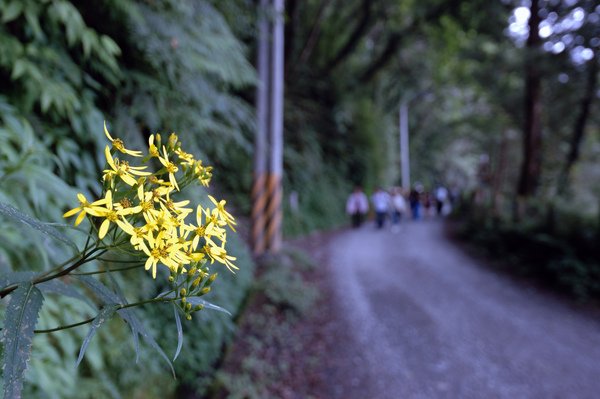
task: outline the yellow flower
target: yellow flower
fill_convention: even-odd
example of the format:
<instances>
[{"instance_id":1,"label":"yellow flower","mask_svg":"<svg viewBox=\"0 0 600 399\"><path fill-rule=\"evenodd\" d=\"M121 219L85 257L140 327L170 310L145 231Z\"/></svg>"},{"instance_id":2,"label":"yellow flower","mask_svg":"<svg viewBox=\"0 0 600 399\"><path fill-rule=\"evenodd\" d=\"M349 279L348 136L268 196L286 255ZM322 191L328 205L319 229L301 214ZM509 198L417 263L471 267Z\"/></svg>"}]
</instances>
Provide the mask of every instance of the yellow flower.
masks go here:
<instances>
[{"instance_id":1,"label":"yellow flower","mask_svg":"<svg viewBox=\"0 0 600 399\"><path fill-rule=\"evenodd\" d=\"M176 149L178 142L178 136L173 132L172 132L169 137L168 140L168 144L169 148L174 149Z\"/></svg>"},{"instance_id":2,"label":"yellow flower","mask_svg":"<svg viewBox=\"0 0 600 399\"><path fill-rule=\"evenodd\" d=\"M162 207L163 203L165 208L176 215L178 219L183 220L189 214L193 212L193 210L189 208L184 207L190 203L189 199L177 202L170 199L170 192L168 192L164 198L159 198Z\"/></svg>"},{"instance_id":3,"label":"yellow flower","mask_svg":"<svg viewBox=\"0 0 600 399\"><path fill-rule=\"evenodd\" d=\"M158 149L156 145L154 143L155 139L155 135L150 135L149 140L149 153L150 157L159 157L160 154Z\"/></svg>"},{"instance_id":4,"label":"yellow flower","mask_svg":"<svg viewBox=\"0 0 600 399\"><path fill-rule=\"evenodd\" d=\"M169 175L169 180L173 186L174 187L179 191L179 187L177 183L177 181L175 177L175 173L178 171L178 167L173 163L169 161L167 151L164 145L163 147L163 151L164 157L160 156L159 156L158 160L162 163Z\"/></svg>"},{"instance_id":5,"label":"yellow flower","mask_svg":"<svg viewBox=\"0 0 600 399\"><path fill-rule=\"evenodd\" d=\"M130 235L130 242L134 248L139 251L148 251L145 241L149 235L149 231L146 225L139 227L132 226L125 218L119 226L119 227L129 235Z\"/></svg>"},{"instance_id":6,"label":"yellow flower","mask_svg":"<svg viewBox=\"0 0 600 399\"><path fill-rule=\"evenodd\" d=\"M146 213L144 213L144 217L149 230L156 231L165 231L169 232L181 226L182 225L182 221L172 216L170 212L164 208L161 207L161 209L156 210Z\"/></svg>"},{"instance_id":7,"label":"yellow flower","mask_svg":"<svg viewBox=\"0 0 600 399\"><path fill-rule=\"evenodd\" d=\"M234 272L234 269L240 269L231 262L236 260L236 257L228 255L224 247L213 246L208 244L203 247L203 250L210 259L212 264L215 260L223 264L232 272Z\"/></svg>"},{"instance_id":8,"label":"yellow flower","mask_svg":"<svg viewBox=\"0 0 600 399\"><path fill-rule=\"evenodd\" d=\"M120 211L124 215L131 215L140 213L142 211L142 207L141 205L133 206L133 205L129 199L129 198L125 197L120 201L119 202L114 204L114 208L118 211Z\"/></svg>"},{"instance_id":9,"label":"yellow flower","mask_svg":"<svg viewBox=\"0 0 600 399\"><path fill-rule=\"evenodd\" d=\"M195 161L193 155L184 151L179 148L175 150L175 152L178 156L180 161L181 161L182 165L190 166L193 167L195 163Z\"/></svg>"},{"instance_id":10,"label":"yellow flower","mask_svg":"<svg viewBox=\"0 0 600 399\"><path fill-rule=\"evenodd\" d=\"M122 211L115 210L112 200L112 193L109 189L105 196L106 203L104 208L100 207L94 210L94 216L105 218L101 225L99 229L98 234L99 239L103 239L108 231L110 223L114 223L118 225L124 231L126 227L120 217L127 214L127 211L121 210Z\"/></svg>"},{"instance_id":11,"label":"yellow flower","mask_svg":"<svg viewBox=\"0 0 600 399\"><path fill-rule=\"evenodd\" d=\"M144 186L140 183L137 190L137 196L139 200L139 205L141 209L141 212L145 214L154 211L153 194L152 192L144 192Z\"/></svg>"},{"instance_id":12,"label":"yellow flower","mask_svg":"<svg viewBox=\"0 0 600 399\"><path fill-rule=\"evenodd\" d=\"M161 186L168 187L172 187L172 185L170 182L166 182L162 179L157 178L157 177L153 175L148 178L148 180L149 182L156 185Z\"/></svg>"},{"instance_id":13,"label":"yellow flower","mask_svg":"<svg viewBox=\"0 0 600 399\"><path fill-rule=\"evenodd\" d=\"M226 241L226 230L222 228L227 223L219 218L217 209L213 209L212 211L208 208L204 210L206 217L205 227L206 231L206 235L210 236L214 236L223 241Z\"/></svg>"},{"instance_id":14,"label":"yellow flower","mask_svg":"<svg viewBox=\"0 0 600 399\"><path fill-rule=\"evenodd\" d=\"M194 164L194 173L197 178L202 185L206 187L208 186L212 177L212 167L208 166L204 167L202 162L201 160L197 160Z\"/></svg>"},{"instance_id":15,"label":"yellow flower","mask_svg":"<svg viewBox=\"0 0 600 399\"><path fill-rule=\"evenodd\" d=\"M156 269L159 262L166 266L173 271L178 270L180 265L189 263L190 259L186 255L181 249L181 244L171 239L164 238L165 231L160 231L155 238L151 233L148 237L149 248L143 249L148 257L145 263L145 269L148 270L152 269L152 274L153 278L156 278ZM186 271L184 268L182 272Z\"/></svg>"},{"instance_id":16,"label":"yellow flower","mask_svg":"<svg viewBox=\"0 0 600 399\"><path fill-rule=\"evenodd\" d=\"M101 199L96 201L92 203L89 203L85 196L81 192L76 195L80 202L80 206L70 210L64 213L63 217L67 218L79 213L74 225L77 226L81 223L87 214L97 216L97 210L102 209L100 206L106 204L106 199Z\"/></svg>"},{"instance_id":17,"label":"yellow flower","mask_svg":"<svg viewBox=\"0 0 600 399\"><path fill-rule=\"evenodd\" d=\"M187 254L192 262L200 262L204 260L206 256L204 253L198 252L193 252L191 253L187 253Z\"/></svg>"},{"instance_id":18,"label":"yellow flower","mask_svg":"<svg viewBox=\"0 0 600 399\"><path fill-rule=\"evenodd\" d=\"M122 140L117 138L113 138L108 131L106 126L106 122L104 122L104 132L107 138L111 141L112 145L112 147L121 152L132 156L140 157L142 156L142 152L141 151L133 150L129 150L124 147L124 144Z\"/></svg>"},{"instance_id":19,"label":"yellow flower","mask_svg":"<svg viewBox=\"0 0 600 399\"><path fill-rule=\"evenodd\" d=\"M233 216L225 210L226 201L224 200L217 202L215 198L208 194L208 198L215 204L217 213L219 218L223 221L235 232L235 227L236 223Z\"/></svg>"},{"instance_id":20,"label":"yellow flower","mask_svg":"<svg viewBox=\"0 0 600 399\"><path fill-rule=\"evenodd\" d=\"M205 235L205 227L203 226L202 219L203 211L202 207L198 204L196 212L196 220L197 226L191 225L191 224L186 226L190 231L194 232L194 237L192 241L192 248L195 249L197 248L200 238L203 238Z\"/></svg>"},{"instance_id":21,"label":"yellow flower","mask_svg":"<svg viewBox=\"0 0 600 399\"><path fill-rule=\"evenodd\" d=\"M130 166L127 161L121 161L117 158L113 158L110 149L107 145L105 148L105 154L107 162L111 168L111 170L104 170L105 175L104 176L105 180L111 181L111 188L112 186L113 176L119 176L124 182L130 186L137 184L137 181L134 175L139 176L146 176L151 175L151 173L142 171L147 167L138 167Z\"/></svg>"}]
</instances>

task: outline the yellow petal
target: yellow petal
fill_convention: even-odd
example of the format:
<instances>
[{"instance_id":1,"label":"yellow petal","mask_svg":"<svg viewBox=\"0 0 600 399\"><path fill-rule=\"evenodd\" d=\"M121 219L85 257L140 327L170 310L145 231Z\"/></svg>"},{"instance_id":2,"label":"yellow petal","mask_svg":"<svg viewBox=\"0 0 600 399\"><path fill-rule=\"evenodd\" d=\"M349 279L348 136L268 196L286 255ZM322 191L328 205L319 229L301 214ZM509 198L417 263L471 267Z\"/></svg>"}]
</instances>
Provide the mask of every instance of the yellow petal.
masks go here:
<instances>
[{"instance_id":1,"label":"yellow petal","mask_svg":"<svg viewBox=\"0 0 600 399\"><path fill-rule=\"evenodd\" d=\"M138 150L132 150L124 149L123 152L129 155L137 157L141 157L142 156L142 152Z\"/></svg>"},{"instance_id":2,"label":"yellow petal","mask_svg":"<svg viewBox=\"0 0 600 399\"><path fill-rule=\"evenodd\" d=\"M99 230L99 238L102 239L103 239L107 232L110 224L110 221L107 219L105 219L101 225L101 226Z\"/></svg>"},{"instance_id":3,"label":"yellow petal","mask_svg":"<svg viewBox=\"0 0 600 399\"><path fill-rule=\"evenodd\" d=\"M74 225L77 226L82 222L86 215L86 212L84 211L82 211L77 218Z\"/></svg>"},{"instance_id":4,"label":"yellow petal","mask_svg":"<svg viewBox=\"0 0 600 399\"><path fill-rule=\"evenodd\" d=\"M217 207L219 204L213 196L209 195L208 196L208 197Z\"/></svg>"},{"instance_id":5,"label":"yellow petal","mask_svg":"<svg viewBox=\"0 0 600 399\"><path fill-rule=\"evenodd\" d=\"M149 270L152 264L152 258L150 257L146 260L145 265L145 270Z\"/></svg>"},{"instance_id":6,"label":"yellow petal","mask_svg":"<svg viewBox=\"0 0 600 399\"><path fill-rule=\"evenodd\" d=\"M106 203L108 209L112 209L112 194L111 190L108 190L105 195L105 199Z\"/></svg>"},{"instance_id":7,"label":"yellow petal","mask_svg":"<svg viewBox=\"0 0 600 399\"><path fill-rule=\"evenodd\" d=\"M107 137L111 142L114 141L114 140L110 134L107 129L106 122L105 120L104 122L104 132Z\"/></svg>"},{"instance_id":8,"label":"yellow petal","mask_svg":"<svg viewBox=\"0 0 600 399\"><path fill-rule=\"evenodd\" d=\"M140 184L137 191L138 197L140 201L144 201L144 196L143 185Z\"/></svg>"},{"instance_id":9,"label":"yellow petal","mask_svg":"<svg viewBox=\"0 0 600 399\"><path fill-rule=\"evenodd\" d=\"M177 183L175 176L171 173L169 175L169 179L171 183L177 190L177 191L181 191L180 190Z\"/></svg>"},{"instance_id":10,"label":"yellow petal","mask_svg":"<svg viewBox=\"0 0 600 399\"><path fill-rule=\"evenodd\" d=\"M112 169L116 171L117 169L117 167L115 165L112 155L111 155L109 146L107 145L105 148L105 156L108 163Z\"/></svg>"},{"instance_id":11,"label":"yellow petal","mask_svg":"<svg viewBox=\"0 0 600 399\"><path fill-rule=\"evenodd\" d=\"M63 218L67 218L72 216L79 212L80 211L82 211L82 208L78 207L70 210L63 214Z\"/></svg>"},{"instance_id":12,"label":"yellow petal","mask_svg":"<svg viewBox=\"0 0 600 399\"><path fill-rule=\"evenodd\" d=\"M120 176L123 181L130 186L133 186L137 184L137 182L131 175L125 174L123 174Z\"/></svg>"},{"instance_id":13,"label":"yellow petal","mask_svg":"<svg viewBox=\"0 0 600 399\"><path fill-rule=\"evenodd\" d=\"M121 220L116 220L116 224L126 233L132 236L135 234L134 228L128 223Z\"/></svg>"}]
</instances>

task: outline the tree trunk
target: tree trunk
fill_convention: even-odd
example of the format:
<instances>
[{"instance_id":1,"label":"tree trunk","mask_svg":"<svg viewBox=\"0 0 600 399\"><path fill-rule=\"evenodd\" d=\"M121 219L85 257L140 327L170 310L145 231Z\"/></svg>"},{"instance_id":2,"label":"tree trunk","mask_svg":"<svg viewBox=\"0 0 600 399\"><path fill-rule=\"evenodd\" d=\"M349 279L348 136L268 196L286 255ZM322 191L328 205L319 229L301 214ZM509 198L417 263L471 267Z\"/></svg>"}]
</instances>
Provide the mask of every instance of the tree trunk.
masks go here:
<instances>
[{"instance_id":1,"label":"tree trunk","mask_svg":"<svg viewBox=\"0 0 600 399\"><path fill-rule=\"evenodd\" d=\"M591 108L594 98L597 86L598 64L598 51L590 62L586 84L585 92L580 104L579 114L576 120L572 136L570 142L570 146L564 167L559 178L558 186L558 190L559 195L567 194L570 183L570 176L573 167L580 157L580 146L584 136L585 131L585 127L589 118Z\"/></svg>"},{"instance_id":2,"label":"tree trunk","mask_svg":"<svg viewBox=\"0 0 600 399\"><path fill-rule=\"evenodd\" d=\"M529 35L526 46L525 97L525 117L523 135L523 158L517 190L519 200L523 201L535 194L539 184L541 170L542 148L541 103L541 74L538 65L538 57L541 40L538 31L540 21L538 0L533 0L530 9L531 15L529 21Z\"/></svg>"}]
</instances>

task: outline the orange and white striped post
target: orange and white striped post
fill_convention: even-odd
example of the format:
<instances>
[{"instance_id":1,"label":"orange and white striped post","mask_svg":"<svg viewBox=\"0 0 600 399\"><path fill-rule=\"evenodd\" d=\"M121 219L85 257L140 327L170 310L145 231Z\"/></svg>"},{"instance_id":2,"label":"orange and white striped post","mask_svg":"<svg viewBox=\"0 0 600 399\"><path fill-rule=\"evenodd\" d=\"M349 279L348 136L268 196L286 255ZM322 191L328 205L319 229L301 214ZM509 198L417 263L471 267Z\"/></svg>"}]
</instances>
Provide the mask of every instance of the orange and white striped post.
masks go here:
<instances>
[{"instance_id":1,"label":"orange and white striped post","mask_svg":"<svg viewBox=\"0 0 600 399\"><path fill-rule=\"evenodd\" d=\"M282 187L281 183L283 168L283 105L284 35L283 22L284 0L261 0L260 7L258 62L259 81L257 89L257 130L255 144L254 167L254 175L252 191L252 247L255 255L261 255L266 252L276 253L280 250L282 238L281 228L282 218ZM270 19L266 16L272 11Z\"/></svg>"}]
</instances>

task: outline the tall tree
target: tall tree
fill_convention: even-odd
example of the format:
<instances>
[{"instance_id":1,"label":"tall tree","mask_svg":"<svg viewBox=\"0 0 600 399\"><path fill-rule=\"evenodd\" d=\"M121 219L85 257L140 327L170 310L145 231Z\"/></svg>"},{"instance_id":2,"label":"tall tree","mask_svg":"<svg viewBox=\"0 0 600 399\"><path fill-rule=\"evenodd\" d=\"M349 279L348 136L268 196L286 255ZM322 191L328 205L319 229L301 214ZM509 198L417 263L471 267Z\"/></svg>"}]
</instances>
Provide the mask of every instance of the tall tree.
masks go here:
<instances>
[{"instance_id":1,"label":"tall tree","mask_svg":"<svg viewBox=\"0 0 600 399\"><path fill-rule=\"evenodd\" d=\"M598 70L598 59L599 61L598 51L596 51L594 57L589 63L585 91L580 101L579 112L573 130L569 145L569 149L563 169L559 178L558 189L559 194L564 194L568 192L569 180L573 167L580 157L580 147L583 140L586 126L590 113L597 88Z\"/></svg>"},{"instance_id":2,"label":"tall tree","mask_svg":"<svg viewBox=\"0 0 600 399\"><path fill-rule=\"evenodd\" d=\"M529 34L526 44L525 89L525 117L523 133L523 158L517 190L518 197L525 198L533 196L538 188L541 171L542 158L541 83L541 72L539 68L539 56L541 40L539 33L540 16L539 11L539 1L533 0L530 7Z\"/></svg>"}]
</instances>

